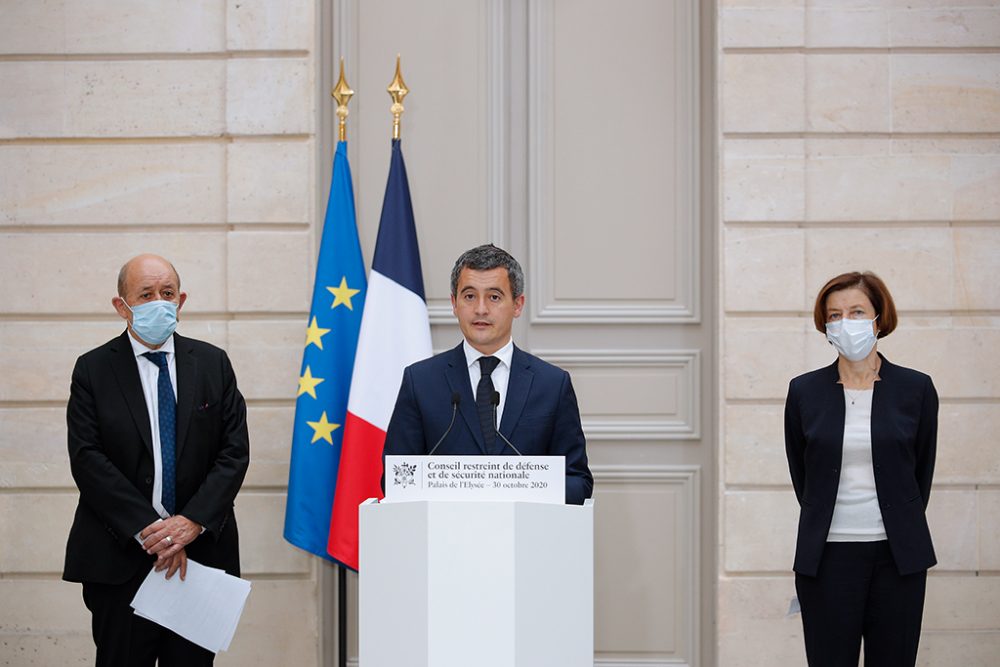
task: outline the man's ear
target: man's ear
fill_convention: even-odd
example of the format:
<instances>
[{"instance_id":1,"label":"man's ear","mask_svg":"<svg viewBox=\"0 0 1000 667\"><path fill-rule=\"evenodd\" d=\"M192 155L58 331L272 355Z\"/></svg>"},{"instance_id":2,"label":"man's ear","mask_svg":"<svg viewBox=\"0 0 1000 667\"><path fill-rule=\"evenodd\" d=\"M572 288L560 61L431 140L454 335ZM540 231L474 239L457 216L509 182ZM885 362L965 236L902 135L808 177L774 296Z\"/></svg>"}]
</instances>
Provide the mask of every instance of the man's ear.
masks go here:
<instances>
[{"instance_id":1,"label":"man's ear","mask_svg":"<svg viewBox=\"0 0 1000 667\"><path fill-rule=\"evenodd\" d=\"M523 293L514 300L514 318L520 317L522 311L525 303L525 296Z\"/></svg>"},{"instance_id":2,"label":"man's ear","mask_svg":"<svg viewBox=\"0 0 1000 667\"><path fill-rule=\"evenodd\" d=\"M179 316L181 309L186 301L187 297L186 292L180 292L178 299L177 311Z\"/></svg>"},{"instance_id":3,"label":"man's ear","mask_svg":"<svg viewBox=\"0 0 1000 667\"><path fill-rule=\"evenodd\" d=\"M131 314L124 300L118 296L112 298L111 302L116 311L122 319L129 321L130 316Z\"/></svg>"}]
</instances>

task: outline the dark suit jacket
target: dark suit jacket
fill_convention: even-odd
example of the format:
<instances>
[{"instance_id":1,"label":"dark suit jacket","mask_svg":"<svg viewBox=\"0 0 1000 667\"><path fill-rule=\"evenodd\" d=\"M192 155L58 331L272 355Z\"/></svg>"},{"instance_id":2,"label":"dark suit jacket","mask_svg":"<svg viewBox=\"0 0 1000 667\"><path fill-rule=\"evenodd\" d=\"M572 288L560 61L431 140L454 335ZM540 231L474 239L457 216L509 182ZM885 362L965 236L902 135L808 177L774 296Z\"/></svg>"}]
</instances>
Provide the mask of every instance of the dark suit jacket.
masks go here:
<instances>
[{"instance_id":1,"label":"dark suit jacket","mask_svg":"<svg viewBox=\"0 0 1000 667\"><path fill-rule=\"evenodd\" d=\"M145 553L133 536L159 518L151 504L154 469L150 424L135 356L127 332L78 358L74 369L67 412L69 457L73 476L81 494L68 540L63 578L68 581L111 584L125 583L142 568L149 568L154 559ZM185 548L190 559L239 575L238 535L232 507L250 461L245 402L237 387L235 375L226 353L210 344L174 335L177 385L176 512L206 527L205 532Z\"/></svg>"},{"instance_id":2,"label":"dark suit jacket","mask_svg":"<svg viewBox=\"0 0 1000 667\"><path fill-rule=\"evenodd\" d=\"M525 455L566 456L566 499L568 503L580 504L592 495L593 479L588 466L584 437L576 398L568 372L514 347L504 408L499 430ZM454 426L435 454L468 455L487 454L485 447L463 347L460 343L455 348L414 364L405 369L396 404L386 434L384 455L426 454L446 431L454 413L450 397L457 392L461 397ZM498 437L496 454L515 455Z\"/></svg>"},{"instance_id":3,"label":"dark suit jacket","mask_svg":"<svg viewBox=\"0 0 1000 667\"><path fill-rule=\"evenodd\" d=\"M872 454L877 495L889 546L899 571L903 575L925 570L937 563L925 515L930 492L936 452L938 397L930 377L917 371L891 364L881 355L880 380L874 383L871 420ZM791 381L785 407L785 444L792 482L801 509L793 571L810 576L817 574L832 519L839 483L845 421L844 393L835 361L829 366L797 377Z\"/></svg>"}]
</instances>

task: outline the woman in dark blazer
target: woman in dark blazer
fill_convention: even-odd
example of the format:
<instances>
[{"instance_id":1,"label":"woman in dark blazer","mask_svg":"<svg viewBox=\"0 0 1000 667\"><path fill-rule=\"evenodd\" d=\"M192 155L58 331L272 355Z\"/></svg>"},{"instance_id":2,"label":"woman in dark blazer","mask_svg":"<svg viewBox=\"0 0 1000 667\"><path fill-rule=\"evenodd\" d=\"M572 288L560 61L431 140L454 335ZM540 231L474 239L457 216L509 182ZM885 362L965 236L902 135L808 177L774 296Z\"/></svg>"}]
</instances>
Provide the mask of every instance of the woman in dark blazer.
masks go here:
<instances>
[{"instance_id":1,"label":"woman in dark blazer","mask_svg":"<svg viewBox=\"0 0 1000 667\"><path fill-rule=\"evenodd\" d=\"M927 571L936 561L925 514L930 493L936 449L938 398L929 375L893 364L876 351L876 342L896 329L897 316L893 300L884 283L872 273L851 272L833 278L819 291L814 308L814 325L838 351L838 359L831 365L794 378L790 383L784 414L786 455L800 511L794 568L809 666L857 666L863 637L866 666L890 667L915 665L921 623Z\"/></svg>"}]
</instances>

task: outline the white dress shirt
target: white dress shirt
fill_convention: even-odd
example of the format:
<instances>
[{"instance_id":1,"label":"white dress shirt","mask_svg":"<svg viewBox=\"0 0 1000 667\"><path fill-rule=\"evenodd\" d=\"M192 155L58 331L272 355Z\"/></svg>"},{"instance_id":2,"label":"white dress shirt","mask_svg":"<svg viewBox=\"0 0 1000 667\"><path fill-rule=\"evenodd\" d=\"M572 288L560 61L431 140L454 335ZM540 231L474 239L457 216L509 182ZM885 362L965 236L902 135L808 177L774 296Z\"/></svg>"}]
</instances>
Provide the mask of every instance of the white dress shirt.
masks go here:
<instances>
[{"instance_id":1,"label":"white dress shirt","mask_svg":"<svg viewBox=\"0 0 1000 667\"><path fill-rule=\"evenodd\" d=\"M141 355L150 352L165 352L175 401L177 396L176 360L173 334L156 351L148 348L129 334L129 338L135 355L150 423L154 464L154 477L152 503L154 510L164 519L170 516L162 505L162 460L159 427L158 408L158 389L159 367L149 359Z\"/></svg>"},{"instance_id":2,"label":"white dress shirt","mask_svg":"<svg viewBox=\"0 0 1000 667\"><path fill-rule=\"evenodd\" d=\"M827 540L831 542L869 542L887 539L877 496L873 469L871 427L872 390L845 390L845 422L842 459L838 490L830 529Z\"/></svg>"},{"instance_id":3,"label":"white dress shirt","mask_svg":"<svg viewBox=\"0 0 1000 667\"><path fill-rule=\"evenodd\" d=\"M504 346L491 355L484 355L469 344L467 340L462 343L467 362L473 397L475 397L481 374L481 370L478 360L485 356L492 356L500 360L491 375L495 390L500 394L500 400L496 416L498 429L501 422L505 403L514 346L511 338Z\"/></svg>"}]
</instances>

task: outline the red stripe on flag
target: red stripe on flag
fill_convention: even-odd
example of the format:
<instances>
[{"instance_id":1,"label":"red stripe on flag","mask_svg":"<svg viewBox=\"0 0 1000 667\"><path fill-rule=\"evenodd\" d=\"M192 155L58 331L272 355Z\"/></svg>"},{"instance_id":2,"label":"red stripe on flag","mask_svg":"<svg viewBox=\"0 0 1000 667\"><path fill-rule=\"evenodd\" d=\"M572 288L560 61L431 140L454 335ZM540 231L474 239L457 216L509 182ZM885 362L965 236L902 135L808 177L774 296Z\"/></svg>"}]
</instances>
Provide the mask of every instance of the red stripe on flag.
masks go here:
<instances>
[{"instance_id":1,"label":"red stripe on flag","mask_svg":"<svg viewBox=\"0 0 1000 667\"><path fill-rule=\"evenodd\" d=\"M386 432L349 412L345 419L343 442L335 496L332 509L330 534L326 551L334 558L357 571L359 564L358 548L359 530L359 504L370 498L383 498L380 483L382 472L382 455Z\"/></svg>"}]
</instances>

